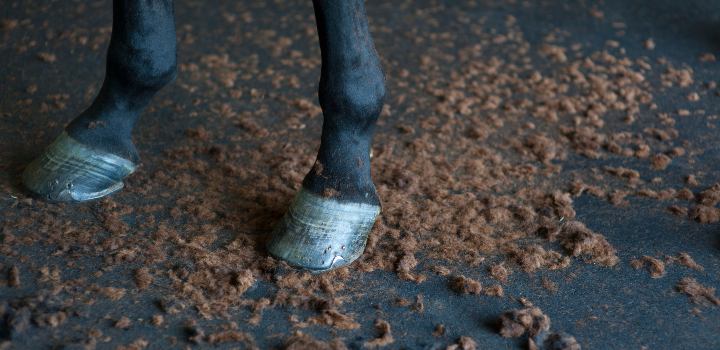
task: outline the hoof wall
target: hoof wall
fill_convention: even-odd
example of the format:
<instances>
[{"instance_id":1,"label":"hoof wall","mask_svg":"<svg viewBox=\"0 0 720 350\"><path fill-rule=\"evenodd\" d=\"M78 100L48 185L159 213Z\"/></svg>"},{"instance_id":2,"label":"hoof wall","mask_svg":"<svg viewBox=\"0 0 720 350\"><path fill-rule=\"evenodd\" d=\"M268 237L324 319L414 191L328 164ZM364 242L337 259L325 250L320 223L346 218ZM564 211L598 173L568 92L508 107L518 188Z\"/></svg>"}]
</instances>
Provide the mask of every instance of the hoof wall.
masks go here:
<instances>
[{"instance_id":1,"label":"hoof wall","mask_svg":"<svg viewBox=\"0 0 720 350\"><path fill-rule=\"evenodd\" d=\"M131 161L109 153L96 150L82 144L70 137L67 133L63 132L47 149L42 155L29 164L23 172L22 179L24 186L35 194L47 200L54 201L85 201L99 198L115 192L123 188L123 179L134 171L136 167Z\"/></svg>"},{"instance_id":2,"label":"hoof wall","mask_svg":"<svg viewBox=\"0 0 720 350\"><path fill-rule=\"evenodd\" d=\"M301 189L296 196L286 214L273 232L273 236L267 247L270 254L289 263L290 265L316 272L323 272L335 269L349 264L355 260L363 253L368 235L380 210L380 206L362 203L349 203L330 198L325 198Z\"/></svg>"}]
</instances>

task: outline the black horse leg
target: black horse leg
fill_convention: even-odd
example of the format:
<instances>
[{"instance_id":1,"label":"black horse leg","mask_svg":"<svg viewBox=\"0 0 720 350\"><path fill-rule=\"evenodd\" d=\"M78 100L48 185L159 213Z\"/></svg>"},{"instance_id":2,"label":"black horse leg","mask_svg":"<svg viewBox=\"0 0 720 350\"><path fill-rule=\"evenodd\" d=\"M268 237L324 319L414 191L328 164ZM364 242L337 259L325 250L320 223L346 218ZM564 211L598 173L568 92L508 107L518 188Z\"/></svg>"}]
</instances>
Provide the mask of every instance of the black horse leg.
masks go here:
<instances>
[{"instance_id":1,"label":"black horse leg","mask_svg":"<svg viewBox=\"0 0 720 350\"><path fill-rule=\"evenodd\" d=\"M325 271L349 264L363 253L368 234L380 210L380 204L370 174L370 161L369 152L375 124L382 108L385 91L383 73L369 32L364 6L364 0L313 0L322 56L322 67L319 88L319 98L324 117L321 144L315 165L306 177L300 190L283 219L276 228L268 246L269 252L293 265L316 271Z\"/></svg>"},{"instance_id":2,"label":"black horse leg","mask_svg":"<svg viewBox=\"0 0 720 350\"><path fill-rule=\"evenodd\" d=\"M45 152L28 166L23 174L23 183L32 192L50 200L69 201L81 201L102 197L122 188L124 178L134 171L139 156L131 140L131 133L138 116L151 100L152 96L176 76L176 45L173 6L172 0L113 0L113 30L107 55L106 76L101 89L91 106L72 121L65 130Z\"/></svg>"}]
</instances>

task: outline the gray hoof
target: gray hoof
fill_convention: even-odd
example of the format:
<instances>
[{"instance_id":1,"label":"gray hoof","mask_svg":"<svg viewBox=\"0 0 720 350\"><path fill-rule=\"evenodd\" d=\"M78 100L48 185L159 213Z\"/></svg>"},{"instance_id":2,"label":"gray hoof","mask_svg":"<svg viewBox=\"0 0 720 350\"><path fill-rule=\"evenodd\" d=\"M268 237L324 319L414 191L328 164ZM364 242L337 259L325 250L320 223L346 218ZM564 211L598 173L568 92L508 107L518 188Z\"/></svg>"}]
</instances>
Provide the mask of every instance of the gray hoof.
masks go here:
<instances>
[{"instance_id":1,"label":"gray hoof","mask_svg":"<svg viewBox=\"0 0 720 350\"><path fill-rule=\"evenodd\" d=\"M267 247L270 254L285 261L291 265L316 272L324 272L350 264L363 253L368 235L380 210L379 206L361 203L349 203L330 198L326 198L301 189L294 199L288 211L273 232L273 236Z\"/></svg>"},{"instance_id":2,"label":"gray hoof","mask_svg":"<svg viewBox=\"0 0 720 350\"><path fill-rule=\"evenodd\" d=\"M123 179L134 171L136 167L131 161L109 153L90 148L76 141L64 131L47 149L43 154L28 165L21 176L24 186L38 196L51 201L85 201L99 198L115 192L123 188Z\"/></svg>"}]
</instances>

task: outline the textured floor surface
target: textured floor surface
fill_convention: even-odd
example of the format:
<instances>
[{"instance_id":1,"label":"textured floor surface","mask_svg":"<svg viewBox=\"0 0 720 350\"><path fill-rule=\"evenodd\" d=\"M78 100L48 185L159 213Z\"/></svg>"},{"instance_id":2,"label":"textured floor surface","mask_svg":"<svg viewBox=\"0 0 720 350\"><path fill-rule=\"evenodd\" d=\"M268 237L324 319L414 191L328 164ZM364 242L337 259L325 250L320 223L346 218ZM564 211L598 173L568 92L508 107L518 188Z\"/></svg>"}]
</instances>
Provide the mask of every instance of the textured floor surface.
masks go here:
<instances>
[{"instance_id":1,"label":"textured floor surface","mask_svg":"<svg viewBox=\"0 0 720 350\"><path fill-rule=\"evenodd\" d=\"M234 308L226 318L204 318L193 308L183 308L158 328L147 322L161 311L159 304L172 284L161 277L143 293L130 292L120 300L81 298L66 285L60 305L54 305L42 266L59 266L63 281L83 278L96 285L133 288L132 273L136 261L118 262L117 252L96 255L90 247L43 244L38 225L27 225L29 231L15 228L23 210L50 214L57 222L81 221L80 229L101 223L109 202L59 206L28 201L17 180L23 167L62 130L63 125L90 102L102 80L104 53L110 33L111 5L105 1L11 1L0 8L0 19L7 19L0 34L0 224L14 229L0 229L0 241L32 236L40 240L12 246L13 255L0 255L0 274L17 265L23 280L19 287L0 284L0 302L13 302L44 293L50 309L67 310L67 319L54 326L34 324L19 334L0 334L11 349L58 348L86 342L90 328L101 331L97 348L114 348L143 338L151 349L192 346L193 329L215 330L232 320L262 348L281 347L294 324L289 315L307 318L314 311L287 307L266 308L258 324L246 324L253 307ZM504 288L505 298L459 295L448 288L446 277L430 273L422 284L399 278L395 272L378 270L355 275L345 283L343 312L353 315L360 328L347 330L318 325L301 329L319 339L343 338L348 348L359 348L378 335L373 324L378 317L390 321L395 342L385 348L443 349L461 336L471 336L481 349L526 348L526 340L502 338L497 331L498 314L518 306L517 298L526 297L551 317L553 328L573 335L587 349L720 349L720 306L694 304L675 288L680 279L689 275L707 287L720 287L720 226L716 223L704 224L668 213L668 202L632 196L629 206L617 206L587 194L575 199L576 218L603 235L616 249L621 262L611 268L575 262L565 269L527 273L518 270ZM185 144L209 138L214 144L261 149L264 131L281 124L288 132L269 136L287 148L301 148L300 176L310 167L321 121L320 117L298 117L290 102L299 97L315 102L319 54L314 37L310 1L241 2L188 0L176 2L181 71L178 80L158 94L136 128L135 140L144 162L141 172L128 185L130 191L113 197L120 205L140 209L147 204L143 196L155 193L149 178L175 178L202 193L204 186L223 188L223 184L200 184L178 169ZM389 79L389 112L383 115L377 145L383 145L400 123L413 125L430 111L412 109L400 95L415 93L401 84L403 68L411 75L420 74L423 56L459 55L458 49L474 44L468 23L479 23L491 33L512 15L530 46L538 45L552 32L597 51L613 39L632 57L664 58L674 65L691 67L697 88L720 79L720 63L697 59L706 52L720 54L720 4L716 1L636 1L608 0L600 2L580 1L411 1L370 1L367 6L376 43ZM652 96L660 111L704 110L702 115L677 119L678 145L692 144L693 154L675 159L661 175L665 187L683 187L686 174L702 174L697 192L720 180L720 140L713 115L720 115L720 99L712 89L700 102L690 105L686 98L688 90L659 90ZM288 203L248 204L257 198L231 191L210 210L222 217L235 218L234 210L244 210L266 221L275 221ZM670 264L662 278L651 278L645 269L634 269L629 261L642 256L674 255L686 251L705 269L701 272ZM610 156L593 159L570 153L563 171L622 166L637 169L650 181L648 161ZM232 229L251 234L266 234L268 226L234 223L219 230L216 246L232 240ZM205 213L171 213L177 199L170 194L151 203L169 209L153 220L186 220L185 215L201 216ZM262 277L245 295L250 300L273 297L277 287ZM282 167L267 169L263 159L247 159L241 166L281 178ZM398 297L413 301L419 293L425 298L423 313L396 304ZM123 224L140 232L149 224L133 214L122 216ZM267 115L267 119L221 121L230 109L234 115ZM487 281L474 267L458 265L453 271ZM641 110L637 130L658 112ZM133 322L126 328L112 326L124 315ZM246 343L238 341L213 345L219 348L234 348ZM437 323L446 325L445 335L432 336ZM100 237L112 237L112 228L93 231ZM542 286L548 279L557 284L557 292ZM434 263L418 255L420 269ZM647 50L646 39L653 38L655 50ZM510 54L506 52L484 52L485 57ZM282 37L293 37L290 47L284 46ZM187 151L186 157L210 158ZM290 183L286 201L298 183ZM176 264L192 264L175 255ZM609 118L607 128L622 121ZM53 220L41 226L52 231ZM448 31L452 36L429 36ZM236 137L255 132L259 137ZM452 67L453 59L440 64Z\"/></svg>"}]
</instances>

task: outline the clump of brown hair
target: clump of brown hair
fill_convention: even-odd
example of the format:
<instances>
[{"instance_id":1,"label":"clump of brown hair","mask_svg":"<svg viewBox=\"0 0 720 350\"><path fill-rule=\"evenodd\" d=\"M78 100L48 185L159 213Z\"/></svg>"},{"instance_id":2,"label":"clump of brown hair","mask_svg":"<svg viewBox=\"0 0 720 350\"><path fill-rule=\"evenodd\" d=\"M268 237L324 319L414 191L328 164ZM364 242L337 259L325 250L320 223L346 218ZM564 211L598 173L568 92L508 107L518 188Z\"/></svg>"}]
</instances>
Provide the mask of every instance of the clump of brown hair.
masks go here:
<instances>
[{"instance_id":1,"label":"clump of brown hair","mask_svg":"<svg viewBox=\"0 0 720 350\"><path fill-rule=\"evenodd\" d=\"M326 342L318 340L309 335L303 333L299 331L295 331L285 342L283 349L286 350L304 350L308 349L327 350L347 350L346 345L339 339L335 339L329 342Z\"/></svg>"},{"instance_id":2,"label":"clump of brown hair","mask_svg":"<svg viewBox=\"0 0 720 350\"><path fill-rule=\"evenodd\" d=\"M586 262L599 264L605 266L613 266L617 264L619 260L616 254L615 248L611 246L604 236L593 232L582 223L577 221L572 221L565 224L562 229L560 239L560 243L574 256L583 258Z\"/></svg>"},{"instance_id":3,"label":"clump of brown hair","mask_svg":"<svg viewBox=\"0 0 720 350\"><path fill-rule=\"evenodd\" d=\"M379 334L379 336L371 340L364 343L364 347L368 348L372 348L383 347L393 343L395 341L392 335L390 324L386 321L378 318L375 322L375 327Z\"/></svg>"},{"instance_id":4,"label":"clump of brown hair","mask_svg":"<svg viewBox=\"0 0 720 350\"><path fill-rule=\"evenodd\" d=\"M711 305L720 306L720 299L715 294L715 288L711 287L706 287L699 283L695 278L689 277L685 277L680 280L676 286L677 290L687 295L693 303L703 305Z\"/></svg>"},{"instance_id":5,"label":"clump of brown hair","mask_svg":"<svg viewBox=\"0 0 720 350\"><path fill-rule=\"evenodd\" d=\"M456 292L462 294L480 294L482 291L482 286L480 282L476 280L461 275L451 277L450 282L450 288Z\"/></svg>"},{"instance_id":6,"label":"clump of brown hair","mask_svg":"<svg viewBox=\"0 0 720 350\"><path fill-rule=\"evenodd\" d=\"M500 317L501 326L500 331L500 335L507 338L519 337L527 333L531 336L535 336L541 332L549 331L550 327L550 318L545 315L539 307L527 307L526 308L513 310L503 313Z\"/></svg>"},{"instance_id":7,"label":"clump of brown hair","mask_svg":"<svg viewBox=\"0 0 720 350\"><path fill-rule=\"evenodd\" d=\"M656 258L649 256L644 256L639 259L635 259L631 261L631 266L636 269L639 269L644 267L645 265L652 278L659 278L665 276L665 264L660 260Z\"/></svg>"}]
</instances>

